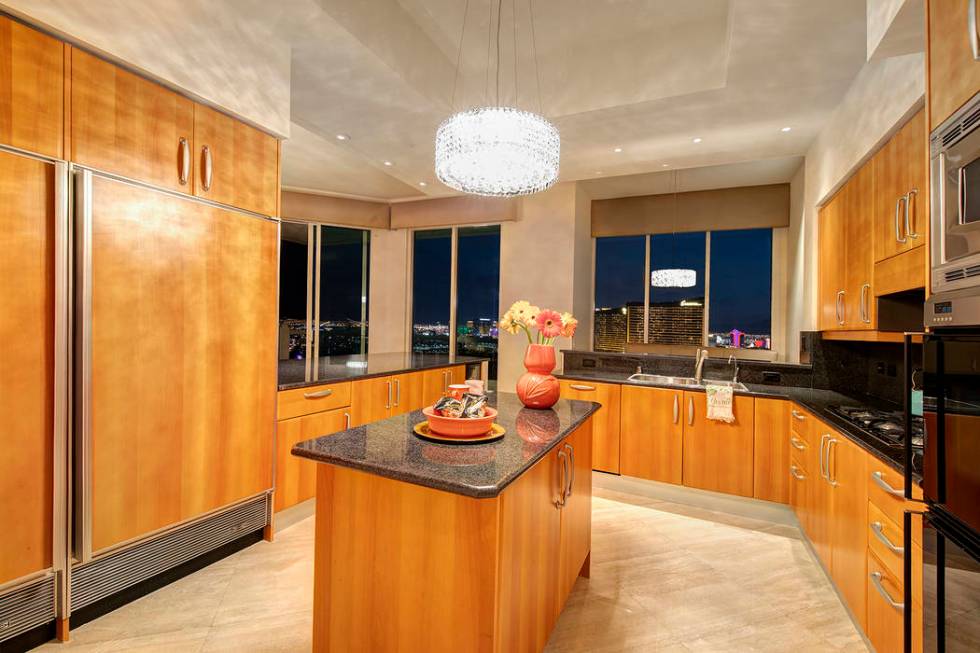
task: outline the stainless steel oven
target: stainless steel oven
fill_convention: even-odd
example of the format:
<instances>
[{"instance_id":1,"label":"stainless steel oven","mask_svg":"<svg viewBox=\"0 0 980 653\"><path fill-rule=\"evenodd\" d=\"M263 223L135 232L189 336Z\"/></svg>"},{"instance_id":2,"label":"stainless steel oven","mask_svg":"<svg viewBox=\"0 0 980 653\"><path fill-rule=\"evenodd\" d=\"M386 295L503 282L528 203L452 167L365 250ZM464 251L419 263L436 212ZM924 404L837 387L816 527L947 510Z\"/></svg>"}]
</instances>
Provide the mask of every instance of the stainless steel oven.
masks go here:
<instances>
[{"instance_id":1,"label":"stainless steel oven","mask_svg":"<svg viewBox=\"0 0 980 653\"><path fill-rule=\"evenodd\" d=\"M980 93L932 133L930 141L931 169L931 279L933 292L938 293L966 288L976 288L980 293Z\"/></svg>"}]
</instances>

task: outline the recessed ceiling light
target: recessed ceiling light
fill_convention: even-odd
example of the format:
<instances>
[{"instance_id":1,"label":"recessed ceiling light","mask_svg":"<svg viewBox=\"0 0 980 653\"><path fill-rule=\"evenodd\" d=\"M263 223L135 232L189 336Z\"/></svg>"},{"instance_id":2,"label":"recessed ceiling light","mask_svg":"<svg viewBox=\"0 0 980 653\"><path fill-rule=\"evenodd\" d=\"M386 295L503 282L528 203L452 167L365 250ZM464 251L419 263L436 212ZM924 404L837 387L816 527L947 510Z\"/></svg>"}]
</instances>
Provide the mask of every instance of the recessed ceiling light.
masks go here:
<instances>
[{"instance_id":1,"label":"recessed ceiling light","mask_svg":"<svg viewBox=\"0 0 980 653\"><path fill-rule=\"evenodd\" d=\"M620 153L624 150L620 147L616 147L613 151L616 153Z\"/></svg>"},{"instance_id":2,"label":"recessed ceiling light","mask_svg":"<svg viewBox=\"0 0 980 653\"><path fill-rule=\"evenodd\" d=\"M669 167L670 164L665 163L661 165L663 166L661 167L667 168L665 167Z\"/></svg>"},{"instance_id":3,"label":"recessed ceiling light","mask_svg":"<svg viewBox=\"0 0 980 653\"><path fill-rule=\"evenodd\" d=\"M693 143L697 144L702 142L702 138L700 137L696 137L694 138L693 139Z\"/></svg>"},{"instance_id":4,"label":"recessed ceiling light","mask_svg":"<svg viewBox=\"0 0 980 653\"><path fill-rule=\"evenodd\" d=\"M594 174L598 175L602 174L602 171L600 170L598 170L594 172L596 173Z\"/></svg>"},{"instance_id":5,"label":"recessed ceiling light","mask_svg":"<svg viewBox=\"0 0 980 653\"><path fill-rule=\"evenodd\" d=\"M781 128L781 132L787 132L791 131L792 128L790 126L786 126L786 127Z\"/></svg>"},{"instance_id":6,"label":"recessed ceiling light","mask_svg":"<svg viewBox=\"0 0 980 653\"><path fill-rule=\"evenodd\" d=\"M393 162L389 160L382 161L385 166L390 167L393 165Z\"/></svg>"},{"instance_id":7,"label":"recessed ceiling light","mask_svg":"<svg viewBox=\"0 0 980 653\"><path fill-rule=\"evenodd\" d=\"M421 187L426 187L427 185L428 184L424 181L421 181L417 184Z\"/></svg>"},{"instance_id":8,"label":"recessed ceiling light","mask_svg":"<svg viewBox=\"0 0 980 653\"><path fill-rule=\"evenodd\" d=\"M345 141L349 139L348 135L342 133L338 133L335 137L336 139L341 141Z\"/></svg>"}]
</instances>

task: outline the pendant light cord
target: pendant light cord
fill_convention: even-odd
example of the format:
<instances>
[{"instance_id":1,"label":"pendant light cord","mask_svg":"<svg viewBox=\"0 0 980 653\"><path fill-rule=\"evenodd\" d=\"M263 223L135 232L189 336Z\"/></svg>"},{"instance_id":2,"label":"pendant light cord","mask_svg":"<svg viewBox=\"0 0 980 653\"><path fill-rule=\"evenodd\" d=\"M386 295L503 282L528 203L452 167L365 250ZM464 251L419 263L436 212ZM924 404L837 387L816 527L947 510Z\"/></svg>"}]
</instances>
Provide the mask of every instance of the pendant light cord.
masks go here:
<instances>
[{"instance_id":1,"label":"pendant light cord","mask_svg":"<svg viewBox=\"0 0 980 653\"><path fill-rule=\"evenodd\" d=\"M451 96L451 110L455 111L455 100L460 70L463 40L464 39L467 13L468 13L469 0L466 0L463 16L460 35L458 44L456 65Z\"/></svg>"},{"instance_id":2,"label":"pendant light cord","mask_svg":"<svg viewBox=\"0 0 980 653\"><path fill-rule=\"evenodd\" d=\"M536 49L536 39L533 8L532 4L533 0L528 0L528 5L530 18L531 36L531 47L536 79L538 102L538 110L539 114L544 115L541 97L541 88L539 71L538 66L538 59Z\"/></svg>"},{"instance_id":3,"label":"pendant light cord","mask_svg":"<svg viewBox=\"0 0 980 653\"><path fill-rule=\"evenodd\" d=\"M518 108L519 103L518 84L518 38L516 14L516 0L511 0L512 21L513 31L513 56L514 78L514 107Z\"/></svg>"},{"instance_id":4,"label":"pendant light cord","mask_svg":"<svg viewBox=\"0 0 980 653\"><path fill-rule=\"evenodd\" d=\"M496 45L496 64L495 69L496 79L495 104L500 107L500 40L501 18L502 0L498 0L497 5Z\"/></svg>"}]
</instances>

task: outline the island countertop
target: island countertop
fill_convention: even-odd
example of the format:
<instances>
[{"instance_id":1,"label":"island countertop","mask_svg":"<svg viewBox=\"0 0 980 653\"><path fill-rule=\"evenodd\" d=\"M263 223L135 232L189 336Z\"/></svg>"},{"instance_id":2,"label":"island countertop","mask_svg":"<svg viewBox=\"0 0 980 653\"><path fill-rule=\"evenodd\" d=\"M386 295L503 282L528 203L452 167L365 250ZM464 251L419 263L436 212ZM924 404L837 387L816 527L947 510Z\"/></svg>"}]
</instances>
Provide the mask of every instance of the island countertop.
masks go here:
<instances>
[{"instance_id":1,"label":"island countertop","mask_svg":"<svg viewBox=\"0 0 980 653\"><path fill-rule=\"evenodd\" d=\"M485 357L408 352L359 354L347 355L321 356L318 363L318 379L310 381L305 380L305 360L285 360L279 362L278 377L278 390L284 390L341 381L354 380L429 369L479 363L489 360Z\"/></svg>"},{"instance_id":2,"label":"island countertop","mask_svg":"<svg viewBox=\"0 0 980 653\"><path fill-rule=\"evenodd\" d=\"M413 427L426 419L420 410L295 444L291 454L318 462L356 469L389 478L475 498L494 497L532 466L565 437L577 429L601 406L597 402L561 400L550 410L525 409L515 394L499 393L490 395L490 404L499 410L496 422L507 431L502 439L483 445L441 444L424 440L414 434Z\"/></svg>"}]
</instances>

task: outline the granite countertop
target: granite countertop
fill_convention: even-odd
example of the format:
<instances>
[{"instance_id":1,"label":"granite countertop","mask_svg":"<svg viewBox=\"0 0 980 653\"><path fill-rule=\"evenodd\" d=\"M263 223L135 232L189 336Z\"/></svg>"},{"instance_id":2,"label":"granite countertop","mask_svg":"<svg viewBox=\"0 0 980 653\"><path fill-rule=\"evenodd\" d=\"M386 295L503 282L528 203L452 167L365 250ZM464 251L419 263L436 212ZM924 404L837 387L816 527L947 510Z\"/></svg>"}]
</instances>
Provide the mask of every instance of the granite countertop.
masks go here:
<instances>
[{"instance_id":1,"label":"granite countertop","mask_svg":"<svg viewBox=\"0 0 980 653\"><path fill-rule=\"evenodd\" d=\"M900 410L901 406L870 396L853 396L830 390L789 386L783 386L746 383L747 391L735 391L735 394L766 398L786 399L794 402L897 471L905 474L905 456L903 446L887 444L856 427L830 411L830 407L836 405L860 406L890 411ZM626 372L607 371L597 372L576 370L565 374L555 374L560 379L614 383L654 388L653 384L628 381L630 374ZM921 480L921 456L913 456L913 480ZM685 386L661 386L702 393L704 388Z\"/></svg>"},{"instance_id":2,"label":"granite countertop","mask_svg":"<svg viewBox=\"0 0 980 653\"><path fill-rule=\"evenodd\" d=\"M305 360L291 360L279 361L278 378L278 389L283 390L348 380L362 379L393 374L437 368L453 365L479 363L490 359L484 357L462 356L450 356L446 354L426 354L410 352L406 353L386 353L319 357L318 379L314 381L305 381Z\"/></svg>"},{"instance_id":3,"label":"granite countertop","mask_svg":"<svg viewBox=\"0 0 980 653\"><path fill-rule=\"evenodd\" d=\"M595 402L560 400L551 410L526 409L514 393L490 394L490 404L498 409L497 423L507 431L502 439L484 445L440 444L421 439L412 432L414 425L426 419L420 410L296 444L291 454L318 462L356 469L393 479L477 498L495 497L508 485L531 467L567 435L575 430L601 406Z\"/></svg>"}]
</instances>

